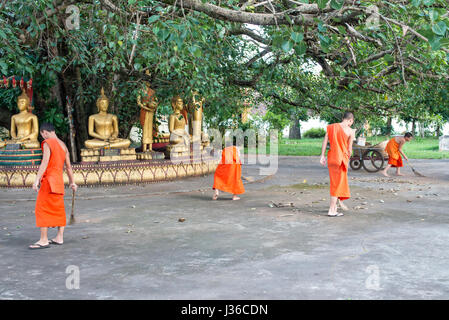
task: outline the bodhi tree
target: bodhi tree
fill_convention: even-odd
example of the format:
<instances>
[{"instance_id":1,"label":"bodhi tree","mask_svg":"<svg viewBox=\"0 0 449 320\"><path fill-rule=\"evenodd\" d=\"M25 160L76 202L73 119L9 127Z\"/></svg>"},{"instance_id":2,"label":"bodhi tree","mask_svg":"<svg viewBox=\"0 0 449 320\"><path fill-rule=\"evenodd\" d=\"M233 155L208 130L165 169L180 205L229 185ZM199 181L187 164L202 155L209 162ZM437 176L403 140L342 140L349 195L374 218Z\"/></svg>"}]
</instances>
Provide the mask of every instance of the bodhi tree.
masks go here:
<instances>
[{"instance_id":1,"label":"bodhi tree","mask_svg":"<svg viewBox=\"0 0 449 320\"><path fill-rule=\"evenodd\" d=\"M76 140L78 149L87 138L87 118L95 109L95 101L102 86L111 100L111 111L119 116L121 134L126 135L137 120L139 109L135 101L143 79L147 80L157 92L163 110L169 110L170 97L176 93L187 99L194 88L206 97L205 118L211 125L223 128L244 109L248 102L265 101L273 114L285 114L288 119L305 115L335 114L350 109L361 119L367 116L394 116L406 109L407 101L399 94L426 82L430 91L443 94L449 77L447 71L449 44L448 31L449 21L447 1L441 0L375 0L356 1L352 0L216 1L185 0L181 1L125 0L42 0L38 1L0 0L0 37L4 45L0 50L0 70L3 75L15 75L33 78L35 90L35 110L40 118L60 115L67 118L64 107L67 97L72 101L77 131ZM13 107L1 103L2 112L11 114ZM441 103L438 108L430 110L431 114L441 112Z\"/></svg>"}]
</instances>

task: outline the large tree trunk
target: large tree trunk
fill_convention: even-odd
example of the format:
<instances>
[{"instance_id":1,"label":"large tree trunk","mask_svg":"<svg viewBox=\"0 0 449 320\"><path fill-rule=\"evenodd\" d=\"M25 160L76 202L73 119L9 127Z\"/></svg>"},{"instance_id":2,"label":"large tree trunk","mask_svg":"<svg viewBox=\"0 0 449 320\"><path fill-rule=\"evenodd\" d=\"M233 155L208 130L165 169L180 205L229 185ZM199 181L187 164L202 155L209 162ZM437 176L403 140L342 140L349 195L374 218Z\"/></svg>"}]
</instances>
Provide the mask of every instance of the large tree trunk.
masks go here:
<instances>
[{"instance_id":1,"label":"large tree trunk","mask_svg":"<svg viewBox=\"0 0 449 320\"><path fill-rule=\"evenodd\" d=\"M436 137L439 137L441 133L441 129L440 124L437 124L436 131Z\"/></svg>"},{"instance_id":2,"label":"large tree trunk","mask_svg":"<svg viewBox=\"0 0 449 320\"><path fill-rule=\"evenodd\" d=\"M412 121L412 128L411 132L413 135L414 136L415 136L416 130L416 121L414 118Z\"/></svg>"},{"instance_id":3,"label":"large tree trunk","mask_svg":"<svg viewBox=\"0 0 449 320\"><path fill-rule=\"evenodd\" d=\"M74 97L73 102L74 114L75 112L74 118L76 125L76 131L75 142L77 146L77 150L80 152L81 149L84 148L84 142L88 139L87 118L86 110L83 99L84 92L83 91L83 86L80 68L76 67L75 71L75 75L77 87L77 92L75 98Z\"/></svg>"},{"instance_id":4,"label":"large tree trunk","mask_svg":"<svg viewBox=\"0 0 449 320\"><path fill-rule=\"evenodd\" d=\"M424 139L425 133L425 127L423 123L419 122L418 125L419 129L419 133L422 139L423 137Z\"/></svg>"},{"instance_id":5,"label":"large tree trunk","mask_svg":"<svg viewBox=\"0 0 449 320\"><path fill-rule=\"evenodd\" d=\"M301 129L299 119L298 119L293 116L292 117L292 121L290 125L289 134L289 139L301 139Z\"/></svg>"},{"instance_id":6,"label":"large tree trunk","mask_svg":"<svg viewBox=\"0 0 449 320\"><path fill-rule=\"evenodd\" d=\"M13 114L7 109L6 108L2 108L0 111L0 126L7 128L9 130L10 130L11 118Z\"/></svg>"}]
</instances>

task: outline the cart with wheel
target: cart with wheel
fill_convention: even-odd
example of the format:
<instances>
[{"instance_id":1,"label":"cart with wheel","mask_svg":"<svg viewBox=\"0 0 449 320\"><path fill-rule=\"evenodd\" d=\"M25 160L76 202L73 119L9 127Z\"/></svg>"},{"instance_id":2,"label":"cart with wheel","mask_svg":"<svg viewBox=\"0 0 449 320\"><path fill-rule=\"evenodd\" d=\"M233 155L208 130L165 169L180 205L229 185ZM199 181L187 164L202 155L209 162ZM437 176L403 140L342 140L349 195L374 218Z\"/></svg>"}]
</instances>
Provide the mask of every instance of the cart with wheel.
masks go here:
<instances>
[{"instance_id":1,"label":"cart with wheel","mask_svg":"<svg viewBox=\"0 0 449 320\"><path fill-rule=\"evenodd\" d=\"M377 172L382 169L384 169L384 165L388 162L388 155L385 150L386 145L389 141L387 140L375 145L370 145L368 142L366 146L361 146L354 143L353 146L353 154L350 159L350 167L354 170L358 170L363 167L367 171L372 173Z\"/></svg>"}]
</instances>

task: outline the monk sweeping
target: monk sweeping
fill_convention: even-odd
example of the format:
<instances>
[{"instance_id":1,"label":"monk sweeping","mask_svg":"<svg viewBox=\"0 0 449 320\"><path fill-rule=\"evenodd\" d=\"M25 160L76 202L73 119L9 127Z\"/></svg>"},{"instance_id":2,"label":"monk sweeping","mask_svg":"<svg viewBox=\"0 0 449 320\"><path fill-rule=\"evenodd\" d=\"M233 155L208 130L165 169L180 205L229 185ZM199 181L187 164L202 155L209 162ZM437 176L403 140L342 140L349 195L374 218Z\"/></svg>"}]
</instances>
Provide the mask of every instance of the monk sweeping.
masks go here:
<instances>
[{"instance_id":1,"label":"monk sweeping","mask_svg":"<svg viewBox=\"0 0 449 320\"><path fill-rule=\"evenodd\" d=\"M39 241L29 246L30 249L37 249L48 248L50 244L63 245L63 238L64 228L66 224L66 216L64 204L64 190L63 171L65 163L71 189L76 191L78 186L74 183L74 179L67 146L57 136L53 124L45 123L40 126L40 134L45 139L42 143L43 154L43 158L33 185L33 189L38 192L35 208L36 221L36 225L40 230L41 233ZM58 227L58 232L54 239L49 240L47 234L49 227Z\"/></svg>"},{"instance_id":2,"label":"monk sweeping","mask_svg":"<svg viewBox=\"0 0 449 320\"><path fill-rule=\"evenodd\" d=\"M330 150L328 151L327 158L330 180L330 193L331 197L328 215L333 217L338 216L343 216L343 213L337 212L337 202L343 210L349 210L342 201L350 198L350 193L347 174L349 160L352 153L352 147L355 136L354 132L351 128L354 121L354 117L352 113L345 111L342 122L328 125L326 134L323 141L320 162L324 167L326 163L325 153L328 141L330 144Z\"/></svg>"},{"instance_id":3,"label":"monk sweeping","mask_svg":"<svg viewBox=\"0 0 449 320\"><path fill-rule=\"evenodd\" d=\"M401 155L407 160L409 160L402 150L402 148L405 143L410 141L413 137L412 133L408 132L402 137L400 136L394 137L390 140L386 146L385 150L389 156L389 160L387 165L385 169L381 171L382 175L389 177L387 172L389 168L394 167L396 168L396 176L400 176L404 175L400 173L400 168L403 167L403 163Z\"/></svg>"},{"instance_id":4,"label":"monk sweeping","mask_svg":"<svg viewBox=\"0 0 449 320\"><path fill-rule=\"evenodd\" d=\"M236 195L242 194L245 192L243 184L241 177L241 166L240 153L237 147L233 146L229 146L222 150L222 160L218 165L214 177L214 183L213 188L215 191L214 195L212 199L217 201L219 193L219 190L233 194L232 200L237 200L241 199Z\"/></svg>"}]
</instances>

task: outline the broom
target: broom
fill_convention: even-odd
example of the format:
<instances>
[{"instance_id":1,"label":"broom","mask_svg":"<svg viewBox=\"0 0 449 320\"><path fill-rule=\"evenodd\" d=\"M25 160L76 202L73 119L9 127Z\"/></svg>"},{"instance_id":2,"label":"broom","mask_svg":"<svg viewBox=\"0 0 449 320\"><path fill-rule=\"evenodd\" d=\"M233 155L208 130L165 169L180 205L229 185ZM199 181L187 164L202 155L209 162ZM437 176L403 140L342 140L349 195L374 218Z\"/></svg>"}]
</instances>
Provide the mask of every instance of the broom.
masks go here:
<instances>
[{"instance_id":1,"label":"broom","mask_svg":"<svg viewBox=\"0 0 449 320\"><path fill-rule=\"evenodd\" d=\"M406 158L406 160L408 164L411 168L413 172L416 176L422 177L426 177L420 173L416 170L414 168L408 160Z\"/></svg>"},{"instance_id":2,"label":"broom","mask_svg":"<svg viewBox=\"0 0 449 320\"><path fill-rule=\"evenodd\" d=\"M72 201L71 212L69 224L71 225L75 223L74 210L75 194L75 190L72 190Z\"/></svg>"}]
</instances>

